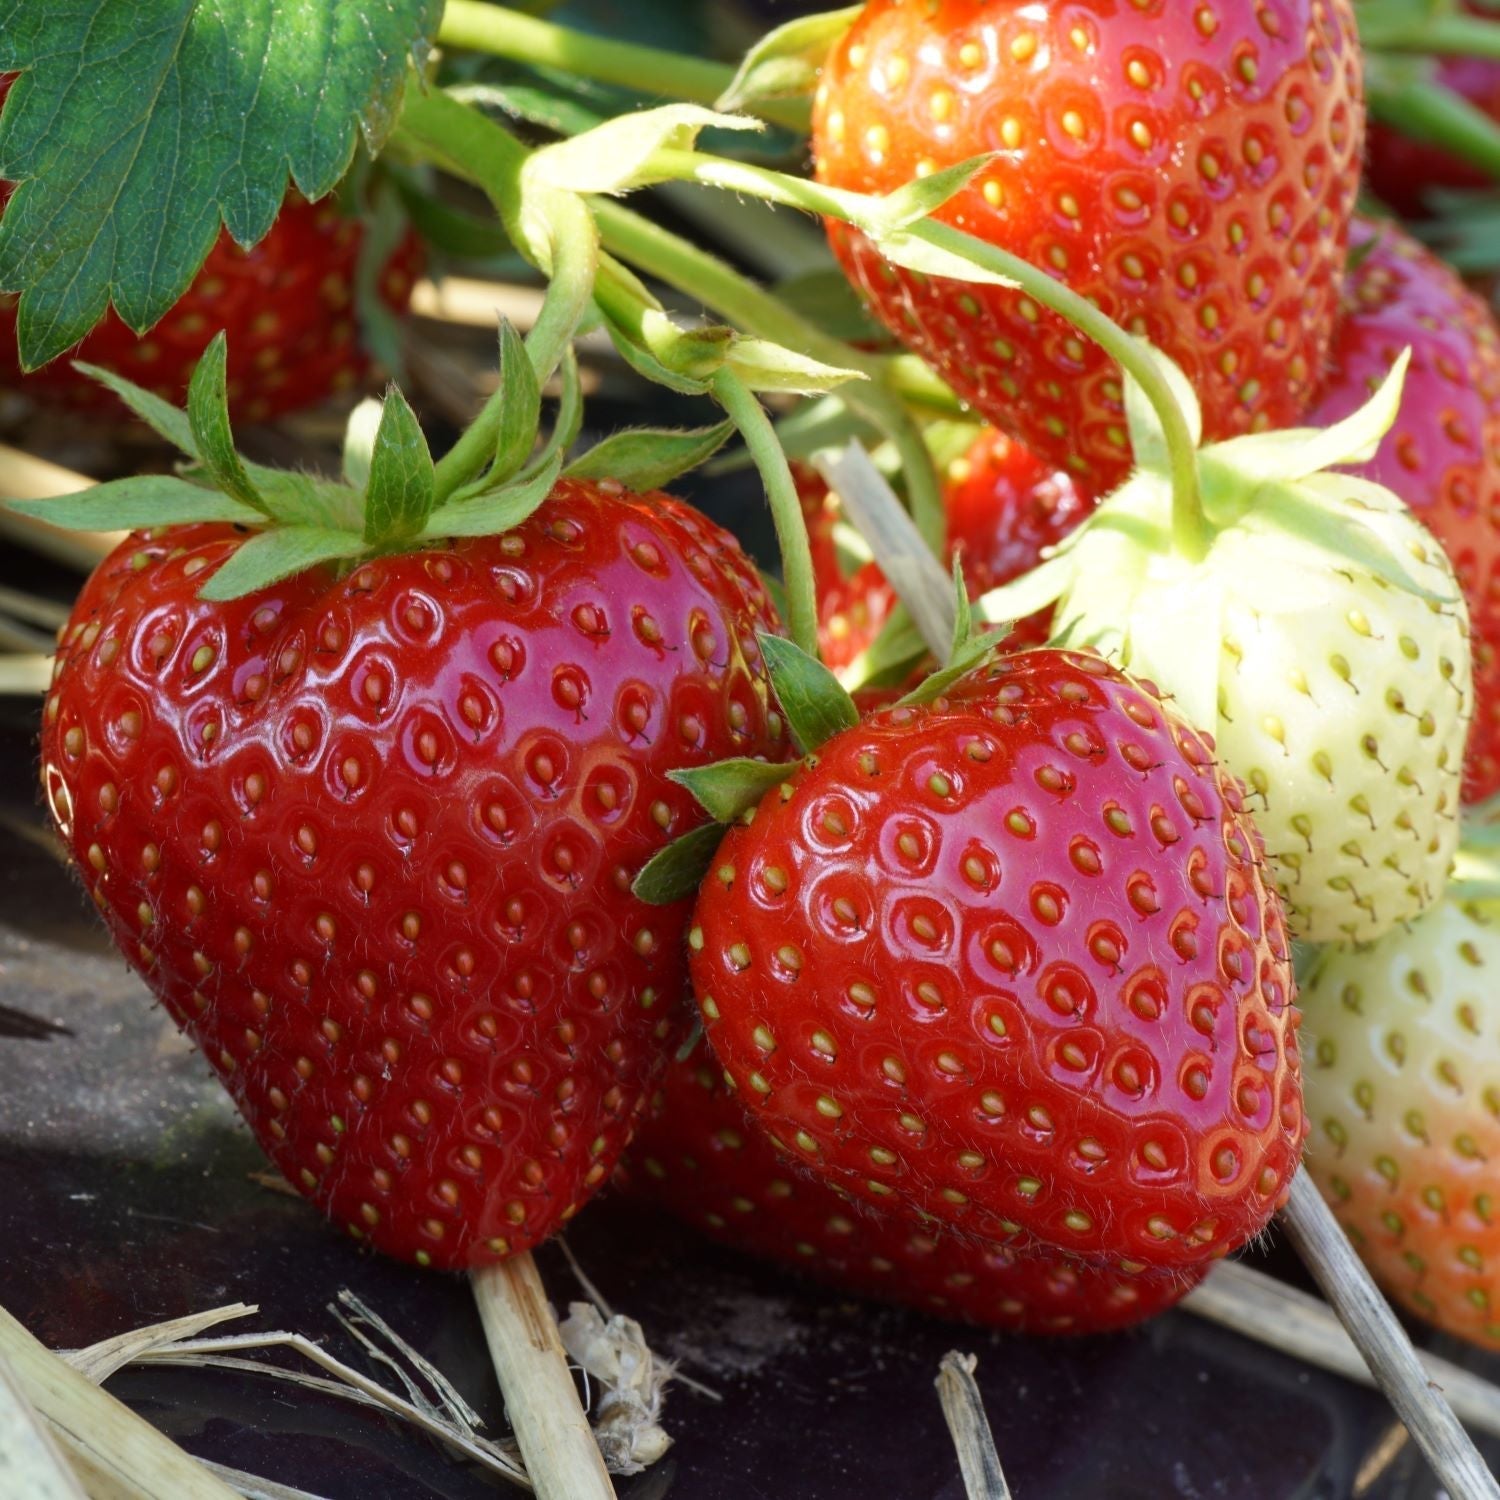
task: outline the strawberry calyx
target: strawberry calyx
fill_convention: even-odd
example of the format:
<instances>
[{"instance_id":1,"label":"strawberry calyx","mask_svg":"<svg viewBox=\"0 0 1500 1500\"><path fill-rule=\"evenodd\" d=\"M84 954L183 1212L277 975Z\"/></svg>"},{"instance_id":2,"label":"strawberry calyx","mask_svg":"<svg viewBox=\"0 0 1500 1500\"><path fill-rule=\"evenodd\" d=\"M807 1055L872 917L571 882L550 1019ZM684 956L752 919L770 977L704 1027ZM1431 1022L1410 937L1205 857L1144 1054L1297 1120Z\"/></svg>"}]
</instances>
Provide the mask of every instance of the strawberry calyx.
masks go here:
<instances>
[{"instance_id":1,"label":"strawberry calyx","mask_svg":"<svg viewBox=\"0 0 1500 1500\"><path fill-rule=\"evenodd\" d=\"M504 533L530 517L563 478L608 478L633 489L655 489L713 454L734 431L731 421L690 432L635 430L619 433L567 465L566 456L582 424L578 372L572 352L565 352L559 413L549 439L538 448L542 396L533 363L516 329L506 322L500 331L501 402L484 419L493 432L485 471L446 495L415 412L394 384L381 402L363 402L350 417L340 481L268 468L245 460L235 449L226 397L226 337L218 334L194 372L184 412L112 372L81 364L78 368L112 390L147 424L188 459L179 474L130 476L56 499L10 502L11 509L66 529L137 529L212 521L245 527L248 539L202 586L201 598L232 601L318 564L332 564L349 571L368 558L411 550L433 541Z\"/></svg>"},{"instance_id":2,"label":"strawberry calyx","mask_svg":"<svg viewBox=\"0 0 1500 1500\"><path fill-rule=\"evenodd\" d=\"M1411 534L1425 537L1400 499L1386 488L1339 470L1368 462L1396 418L1409 357L1408 350L1367 404L1333 427L1256 434L1198 448L1207 547L1201 557L1185 556L1174 542L1172 485L1161 428L1134 382L1127 382L1127 408L1138 469L1034 571L984 596L978 607L986 620L1023 618L1055 604L1055 639L1094 646L1136 671L1160 674L1190 720L1212 726L1218 712L1222 614L1234 597L1249 598L1260 612L1301 609L1327 592L1327 577L1336 570L1357 571L1437 606L1457 605L1459 592L1436 544L1423 550ZM1181 372L1155 350L1151 351L1177 395L1196 442L1202 430L1197 401Z\"/></svg>"}]
</instances>

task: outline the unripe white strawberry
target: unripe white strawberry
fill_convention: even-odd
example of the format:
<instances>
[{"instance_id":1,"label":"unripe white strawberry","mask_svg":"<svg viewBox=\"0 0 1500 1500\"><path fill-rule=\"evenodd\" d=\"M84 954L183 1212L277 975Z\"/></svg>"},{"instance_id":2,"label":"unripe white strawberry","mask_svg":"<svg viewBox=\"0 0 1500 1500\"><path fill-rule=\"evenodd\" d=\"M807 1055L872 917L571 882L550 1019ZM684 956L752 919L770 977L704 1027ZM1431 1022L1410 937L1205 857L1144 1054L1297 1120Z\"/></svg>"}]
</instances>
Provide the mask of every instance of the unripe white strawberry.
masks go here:
<instances>
[{"instance_id":1,"label":"unripe white strawberry","mask_svg":"<svg viewBox=\"0 0 1500 1500\"><path fill-rule=\"evenodd\" d=\"M1307 1113L1311 1127L1306 1164L1375 1277L1404 1305L1451 1333L1500 1349L1500 1003L1500 902L1468 903L1449 897L1406 930L1396 930L1369 948L1329 948L1316 955L1303 983Z\"/></svg>"},{"instance_id":2,"label":"unripe white strawberry","mask_svg":"<svg viewBox=\"0 0 1500 1500\"><path fill-rule=\"evenodd\" d=\"M1159 444L1138 398L1132 410L1141 468L1027 584L991 597L994 611L1018 618L1044 594L1057 599L1056 634L1068 644L1091 644L1172 696L1188 718L1212 732L1225 763L1243 780L1286 901L1293 935L1312 942L1370 941L1417 916L1440 898L1457 844L1462 768L1473 694L1467 612L1443 548L1392 492L1328 467L1358 462L1385 431L1397 408L1403 364L1367 408L1334 429L1246 437L1200 451L1204 518L1202 546L1185 552L1174 529L1172 489Z\"/></svg>"}]
</instances>

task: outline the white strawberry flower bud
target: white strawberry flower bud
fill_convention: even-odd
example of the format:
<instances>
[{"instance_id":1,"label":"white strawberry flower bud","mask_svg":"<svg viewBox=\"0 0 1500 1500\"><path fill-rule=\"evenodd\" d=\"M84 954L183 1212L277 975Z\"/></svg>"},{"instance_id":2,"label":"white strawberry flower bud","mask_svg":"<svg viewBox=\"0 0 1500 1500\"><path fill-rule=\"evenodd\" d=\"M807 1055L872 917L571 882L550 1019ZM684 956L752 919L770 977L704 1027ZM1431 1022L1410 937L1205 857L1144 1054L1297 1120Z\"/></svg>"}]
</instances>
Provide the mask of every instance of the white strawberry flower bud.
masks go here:
<instances>
[{"instance_id":1,"label":"white strawberry flower bud","mask_svg":"<svg viewBox=\"0 0 1500 1500\"><path fill-rule=\"evenodd\" d=\"M1284 895L1293 935L1312 942L1372 941L1440 900L1458 842L1462 766L1473 697L1468 618L1458 583L1443 549L1393 492L1337 469L1366 462L1395 418L1406 364L1404 358L1365 408L1331 429L1285 431L1239 438L1199 450L1207 544L1201 556L1186 555L1174 540L1172 488L1161 427L1133 384L1128 405L1138 470L1038 572L986 600L990 618L1018 618L1056 599L1055 638L1072 646L1091 645L1172 696L1188 717L1213 734L1225 763L1242 779ZM1198 406L1182 375L1158 354L1197 439L1202 430Z\"/></svg>"}]
</instances>

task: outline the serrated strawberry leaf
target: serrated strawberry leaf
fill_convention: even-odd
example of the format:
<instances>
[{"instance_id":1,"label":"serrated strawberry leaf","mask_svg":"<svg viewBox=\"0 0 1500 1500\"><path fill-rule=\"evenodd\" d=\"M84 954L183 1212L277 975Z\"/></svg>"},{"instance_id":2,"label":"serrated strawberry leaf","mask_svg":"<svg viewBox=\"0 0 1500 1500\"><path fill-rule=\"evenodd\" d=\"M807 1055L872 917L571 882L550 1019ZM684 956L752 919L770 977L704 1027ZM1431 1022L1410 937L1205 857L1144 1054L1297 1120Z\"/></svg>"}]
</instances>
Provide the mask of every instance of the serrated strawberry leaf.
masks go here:
<instances>
[{"instance_id":1,"label":"serrated strawberry leaf","mask_svg":"<svg viewBox=\"0 0 1500 1500\"><path fill-rule=\"evenodd\" d=\"M863 10L863 5L858 5L792 20L772 31L751 47L729 87L717 102L720 109L729 111L763 100L792 97L813 92L825 58Z\"/></svg>"},{"instance_id":2,"label":"serrated strawberry leaf","mask_svg":"<svg viewBox=\"0 0 1500 1500\"><path fill-rule=\"evenodd\" d=\"M489 477L493 483L508 481L522 470L535 447L541 412L541 392L536 372L519 333L508 318L501 323L499 339L499 383L504 397L496 439L496 453Z\"/></svg>"},{"instance_id":3,"label":"serrated strawberry leaf","mask_svg":"<svg viewBox=\"0 0 1500 1500\"><path fill-rule=\"evenodd\" d=\"M139 527L221 521L251 526L263 525L266 519L263 513L221 492L169 475L141 475L115 480L74 494L41 500L5 502L8 509L25 516L41 520L65 530L131 530Z\"/></svg>"},{"instance_id":4,"label":"serrated strawberry leaf","mask_svg":"<svg viewBox=\"0 0 1500 1500\"><path fill-rule=\"evenodd\" d=\"M633 895L649 905L671 905L694 896L706 876L726 830L715 821L697 829L674 841L656 855L642 868L632 885Z\"/></svg>"},{"instance_id":5,"label":"serrated strawberry leaf","mask_svg":"<svg viewBox=\"0 0 1500 1500\"><path fill-rule=\"evenodd\" d=\"M401 545L421 535L434 504L434 464L418 419L401 391L392 385L386 396L372 451L364 511L364 540L371 545Z\"/></svg>"},{"instance_id":6,"label":"serrated strawberry leaf","mask_svg":"<svg viewBox=\"0 0 1500 1500\"><path fill-rule=\"evenodd\" d=\"M562 467L562 455L558 453L541 469L494 490L451 501L432 512L421 534L425 540L498 534L518 525L536 511L556 486Z\"/></svg>"},{"instance_id":7,"label":"serrated strawberry leaf","mask_svg":"<svg viewBox=\"0 0 1500 1500\"><path fill-rule=\"evenodd\" d=\"M267 508L234 446L228 408L226 367L228 343L222 330L215 337L199 361L190 380L187 396L187 415L194 441L204 469L218 488L251 509L264 512Z\"/></svg>"},{"instance_id":8,"label":"serrated strawberry leaf","mask_svg":"<svg viewBox=\"0 0 1500 1500\"><path fill-rule=\"evenodd\" d=\"M199 459L200 455L189 419L183 411L113 372L82 361L74 361L74 368L109 389L121 399L130 410L165 440L193 459Z\"/></svg>"},{"instance_id":9,"label":"serrated strawberry leaf","mask_svg":"<svg viewBox=\"0 0 1500 1500\"><path fill-rule=\"evenodd\" d=\"M721 824L732 823L746 812L757 806L766 795L785 781L790 773L790 767L747 758L735 758L703 767L681 769L667 773L669 778L688 790L712 819Z\"/></svg>"},{"instance_id":10,"label":"serrated strawberry leaf","mask_svg":"<svg viewBox=\"0 0 1500 1500\"><path fill-rule=\"evenodd\" d=\"M785 638L761 632L758 638L776 696L785 714L796 745L803 754L809 754L840 732L858 725L859 713L851 697L829 669Z\"/></svg>"},{"instance_id":11,"label":"serrated strawberry leaf","mask_svg":"<svg viewBox=\"0 0 1500 1500\"><path fill-rule=\"evenodd\" d=\"M721 448L736 431L733 421L726 421L714 427L682 431L658 429L632 429L611 435L564 469L565 478L600 480L612 479L637 492L659 489L683 474L696 469Z\"/></svg>"},{"instance_id":12,"label":"serrated strawberry leaf","mask_svg":"<svg viewBox=\"0 0 1500 1500\"><path fill-rule=\"evenodd\" d=\"M333 188L352 160L358 130L377 148L396 117L409 66L421 57L441 18L442 0L299 0L71 0L66 4L0 0L0 71L20 73L0 120L0 176L20 183L0 222L0 287L21 292L17 329L22 361L31 368L81 340L112 301L127 325L144 332L181 296L214 242L222 221L240 244L253 244L269 230L291 177L305 196L317 199Z\"/></svg>"},{"instance_id":13,"label":"serrated strawberry leaf","mask_svg":"<svg viewBox=\"0 0 1500 1500\"><path fill-rule=\"evenodd\" d=\"M290 526L264 531L248 539L212 576L200 591L200 598L221 603L240 598L320 564L358 556L367 549L363 538L355 532L307 526Z\"/></svg>"}]
</instances>

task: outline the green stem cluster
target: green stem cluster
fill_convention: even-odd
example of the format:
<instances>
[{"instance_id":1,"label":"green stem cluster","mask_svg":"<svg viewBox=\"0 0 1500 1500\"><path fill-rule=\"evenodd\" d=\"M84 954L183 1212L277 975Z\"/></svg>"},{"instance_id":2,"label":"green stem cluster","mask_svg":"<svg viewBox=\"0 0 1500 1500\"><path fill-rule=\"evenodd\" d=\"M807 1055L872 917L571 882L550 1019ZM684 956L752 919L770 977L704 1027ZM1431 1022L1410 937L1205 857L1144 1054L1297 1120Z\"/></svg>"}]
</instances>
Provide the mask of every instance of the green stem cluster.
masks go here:
<instances>
[{"instance_id":1,"label":"green stem cluster","mask_svg":"<svg viewBox=\"0 0 1500 1500\"><path fill-rule=\"evenodd\" d=\"M712 61L579 32L481 0L448 0L438 38L439 45L471 50L638 91L649 90L665 97L712 106L726 93L735 76L735 68ZM769 100L756 103L752 111L771 122L801 133L809 128L806 102L795 100Z\"/></svg>"}]
</instances>

